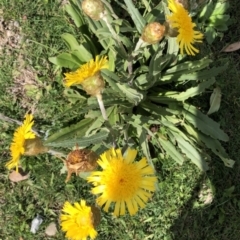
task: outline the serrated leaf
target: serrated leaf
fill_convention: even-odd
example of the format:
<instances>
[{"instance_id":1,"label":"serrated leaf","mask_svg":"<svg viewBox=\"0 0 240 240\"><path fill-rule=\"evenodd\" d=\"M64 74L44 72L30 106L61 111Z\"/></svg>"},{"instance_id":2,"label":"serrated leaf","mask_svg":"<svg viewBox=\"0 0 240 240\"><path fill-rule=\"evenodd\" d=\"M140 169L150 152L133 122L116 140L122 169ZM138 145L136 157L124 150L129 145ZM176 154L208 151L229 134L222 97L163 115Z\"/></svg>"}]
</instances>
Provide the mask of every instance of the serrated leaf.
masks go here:
<instances>
[{"instance_id":1,"label":"serrated leaf","mask_svg":"<svg viewBox=\"0 0 240 240\"><path fill-rule=\"evenodd\" d=\"M205 134L210 136L215 139L218 139L224 141L228 141L229 139L227 135L224 131L220 129L220 125L216 122L214 121L206 115L204 114L195 107L191 105L185 104L183 104L183 106L186 111L184 111L184 115L185 119L195 127Z\"/></svg>"},{"instance_id":2,"label":"serrated leaf","mask_svg":"<svg viewBox=\"0 0 240 240\"><path fill-rule=\"evenodd\" d=\"M212 63L212 60L206 57L199 60L192 61L188 61L183 63L178 64L170 68L165 71L165 75L179 72L183 73L187 73L185 71L186 69L188 74L189 70L198 71L205 68L209 66L210 63Z\"/></svg>"},{"instance_id":3,"label":"serrated leaf","mask_svg":"<svg viewBox=\"0 0 240 240\"><path fill-rule=\"evenodd\" d=\"M79 137L81 137L85 135L85 133L94 120L92 119L84 119L82 120L76 124L74 124L68 127L61 129L57 132L48 137L48 139L43 143L46 144L56 142L70 138Z\"/></svg>"},{"instance_id":4,"label":"serrated leaf","mask_svg":"<svg viewBox=\"0 0 240 240\"><path fill-rule=\"evenodd\" d=\"M178 144L178 146L181 150L194 164L198 166L198 168L204 171L208 170L208 166L206 162L203 157L203 155L198 152L189 142L185 140L180 136L176 134L174 134L174 136Z\"/></svg>"},{"instance_id":5,"label":"serrated leaf","mask_svg":"<svg viewBox=\"0 0 240 240\"><path fill-rule=\"evenodd\" d=\"M140 34L141 34L143 29L146 24L146 21L145 20L138 10L134 5L132 1L130 0L124 0L125 3L127 7L127 9L137 29Z\"/></svg>"},{"instance_id":6,"label":"serrated leaf","mask_svg":"<svg viewBox=\"0 0 240 240\"><path fill-rule=\"evenodd\" d=\"M151 165L155 170L152 160L149 149L147 138L147 131L140 126L138 124L137 128L137 132L142 151L143 151L144 155L147 159L150 166ZM136 127L136 124L135 125Z\"/></svg>"},{"instance_id":7,"label":"serrated leaf","mask_svg":"<svg viewBox=\"0 0 240 240\"><path fill-rule=\"evenodd\" d=\"M204 144L205 144L207 148L211 149L217 156L219 156L224 163L225 166L229 167L233 167L233 166L235 162L234 160L230 159L224 148L223 148L221 144L218 140L212 139L205 135L200 133L199 136L199 137Z\"/></svg>"},{"instance_id":8,"label":"serrated leaf","mask_svg":"<svg viewBox=\"0 0 240 240\"><path fill-rule=\"evenodd\" d=\"M159 136L158 140L160 143L162 147L166 152L168 154L172 157L172 159L176 161L178 163L182 165L184 161L184 157L179 152L176 148L169 140L165 140L160 137Z\"/></svg>"},{"instance_id":9,"label":"serrated leaf","mask_svg":"<svg viewBox=\"0 0 240 240\"><path fill-rule=\"evenodd\" d=\"M179 101L184 101L191 97L193 97L200 94L201 93L207 88L211 86L211 85L215 83L215 78L211 78L207 81L205 81L199 84L198 86L187 89L185 92L181 92L176 94L169 95L168 97L174 98L175 99Z\"/></svg>"},{"instance_id":10,"label":"serrated leaf","mask_svg":"<svg viewBox=\"0 0 240 240\"><path fill-rule=\"evenodd\" d=\"M210 108L207 114L208 115L210 114L218 111L220 107L221 99L221 89L218 87L216 87L213 91L212 95L211 93L210 102Z\"/></svg>"},{"instance_id":11,"label":"serrated leaf","mask_svg":"<svg viewBox=\"0 0 240 240\"><path fill-rule=\"evenodd\" d=\"M144 95L135 89L128 86L130 85L126 84L122 84L118 83L115 85L117 85L119 89L126 97L129 101L130 102L134 103L136 106L144 97Z\"/></svg>"},{"instance_id":12,"label":"serrated leaf","mask_svg":"<svg viewBox=\"0 0 240 240\"><path fill-rule=\"evenodd\" d=\"M91 136L78 138L80 137L67 139L56 142L54 142L44 143L44 145L52 147L61 147L70 148L76 145L77 144L82 147L87 147L92 144L96 144L105 140L106 140L109 134L109 132L105 131L101 131Z\"/></svg>"},{"instance_id":13,"label":"serrated leaf","mask_svg":"<svg viewBox=\"0 0 240 240\"><path fill-rule=\"evenodd\" d=\"M189 80L193 81L194 80L200 80L205 79L216 76L223 71L226 70L228 65L226 64L220 67L214 67L210 69L199 71L193 72L193 70L188 70L193 73L183 73L185 74L180 73L165 75L164 74L161 78L161 81L177 81L179 82Z\"/></svg>"}]
</instances>

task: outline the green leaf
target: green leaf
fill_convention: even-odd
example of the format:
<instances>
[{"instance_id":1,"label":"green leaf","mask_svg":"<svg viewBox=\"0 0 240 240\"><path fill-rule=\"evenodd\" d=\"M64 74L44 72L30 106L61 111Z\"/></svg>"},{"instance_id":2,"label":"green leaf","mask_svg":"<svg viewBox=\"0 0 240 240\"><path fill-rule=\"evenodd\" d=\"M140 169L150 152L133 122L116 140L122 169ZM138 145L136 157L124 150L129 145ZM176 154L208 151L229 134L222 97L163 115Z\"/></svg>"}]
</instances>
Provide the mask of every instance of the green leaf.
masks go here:
<instances>
[{"instance_id":1,"label":"green leaf","mask_svg":"<svg viewBox=\"0 0 240 240\"><path fill-rule=\"evenodd\" d=\"M216 122L214 121L206 115L201 112L195 107L191 105L185 104L183 104L184 110L185 108L184 115L185 119L190 123L196 128L203 132L205 134L210 136L215 139L218 139L224 141L228 141L229 139L226 133L222 132L224 131L220 129L220 125Z\"/></svg>"},{"instance_id":2,"label":"green leaf","mask_svg":"<svg viewBox=\"0 0 240 240\"><path fill-rule=\"evenodd\" d=\"M76 124L70 126L59 130L59 131L51 135L45 142L46 143L51 143L56 142L70 138L79 137L81 137L85 135L85 133L91 125L94 120L92 119L84 119L82 120Z\"/></svg>"},{"instance_id":3,"label":"green leaf","mask_svg":"<svg viewBox=\"0 0 240 240\"><path fill-rule=\"evenodd\" d=\"M208 44L212 44L217 35L217 33L215 29L214 28L214 27L209 26L207 27L206 27L205 31L204 35L205 33L205 37L208 43Z\"/></svg>"},{"instance_id":4,"label":"green leaf","mask_svg":"<svg viewBox=\"0 0 240 240\"><path fill-rule=\"evenodd\" d=\"M91 53L82 45L79 45L76 50L72 52L72 55L76 56L79 60L80 61L83 63L85 63L91 60L92 58L93 60L93 57Z\"/></svg>"},{"instance_id":5,"label":"green leaf","mask_svg":"<svg viewBox=\"0 0 240 240\"><path fill-rule=\"evenodd\" d=\"M136 9L132 1L130 0L124 0L125 3L127 7L127 9L137 29L140 34L142 33L143 29L146 24L146 21L145 20L140 13L137 8Z\"/></svg>"},{"instance_id":6,"label":"green leaf","mask_svg":"<svg viewBox=\"0 0 240 240\"><path fill-rule=\"evenodd\" d=\"M178 64L168 69L164 72L164 75L169 74L177 73L178 72L185 73L189 73L189 70L197 71L205 68L209 66L210 63L212 63L212 60L206 57L199 60L191 61L187 61L183 63Z\"/></svg>"},{"instance_id":7,"label":"green leaf","mask_svg":"<svg viewBox=\"0 0 240 240\"><path fill-rule=\"evenodd\" d=\"M129 101L130 102L134 103L136 106L144 97L144 95L135 89L131 88L128 84L123 84L117 83L117 85L120 90L126 97Z\"/></svg>"},{"instance_id":8,"label":"green leaf","mask_svg":"<svg viewBox=\"0 0 240 240\"><path fill-rule=\"evenodd\" d=\"M77 6L71 1L71 4L68 4L64 5L64 8L66 12L70 15L74 22L77 27L81 27L81 26L86 23L85 22L83 17Z\"/></svg>"},{"instance_id":9,"label":"green leaf","mask_svg":"<svg viewBox=\"0 0 240 240\"><path fill-rule=\"evenodd\" d=\"M193 147L189 142L185 140L180 136L179 135L174 133L174 136L178 144L177 144L178 146L185 155L196 165L203 171L204 171L208 170L208 166L206 162L203 157L203 155L196 150L196 147Z\"/></svg>"},{"instance_id":10,"label":"green leaf","mask_svg":"<svg viewBox=\"0 0 240 240\"><path fill-rule=\"evenodd\" d=\"M215 83L215 78L211 78L207 81L205 81L201 83L195 87L190 88L185 91L186 92L179 92L169 95L166 96L172 98L173 98L177 100L178 101L184 101L189 98L198 95L204 91L205 91L205 89L209 87Z\"/></svg>"},{"instance_id":11,"label":"green leaf","mask_svg":"<svg viewBox=\"0 0 240 240\"><path fill-rule=\"evenodd\" d=\"M207 79L208 78L217 76L218 74L227 69L227 64L224 65L220 67L214 67L210 69L205 70L198 72L195 69L195 73L193 69L188 71L193 73L180 73L165 75L163 74L162 78L161 76L161 81L184 81L189 80L187 81Z\"/></svg>"},{"instance_id":12,"label":"green leaf","mask_svg":"<svg viewBox=\"0 0 240 240\"><path fill-rule=\"evenodd\" d=\"M72 69L76 69L80 65L82 64L80 60L75 57L71 54L67 53L63 53L59 54L59 55L55 57L51 57L50 56L49 61L56 65L58 65L58 66L67 68Z\"/></svg>"},{"instance_id":13,"label":"green leaf","mask_svg":"<svg viewBox=\"0 0 240 240\"><path fill-rule=\"evenodd\" d=\"M176 161L177 163L182 164L183 164L184 160L184 157L179 152L176 148L169 140L165 140L160 137L159 136L158 140L160 143L162 147L168 155L169 154L172 158L172 159Z\"/></svg>"},{"instance_id":14,"label":"green leaf","mask_svg":"<svg viewBox=\"0 0 240 240\"><path fill-rule=\"evenodd\" d=\"M209 20L209 18L213 12L214 9L213 2L211 1L205 5L199 15L198 18L200 22L205 22L208 18Z\"/></svg>"},{"instance_id":15,"label":"green leaf","mask_svg":"<svg viewBox=\"0 0 240 240\"><path fill-rule=\"evenodd\" d=\"M61 35L61 37L64 41L66 45L67 45L69 49L73 51L74 50L76 50L79 45L78 41L76 39L73 35L68 33L65 33Z\"/></svg>"},{"instance_id":16,"label":"green leaf","mask_svg":"<svg viewBox=\"0 0 240 240\"><path fill-rule=\"evenodd\" d=\"M56 142L52 142L44 143L44 145L52 147L63 147L70 148L76 145L77 144L82 147L87 147L92 144L96 144L105 140L106 140L109 134L109 132L105 131L101 131L91 136L85 137L79 137L67 139Z\"/></svg>"},{"instance_id":17,"label":"green leaf","mask_svg":"<svg viewBox=\"0 0 240 240\"><path fill-rule=\"evenodd\" d=\"M221 144L218 140L212 139L207 136L206 136L203 134L199 134L199 137L204 144L205 144L207 148L211 149L217 156L219 156L224 163L225 166L229 167L233 167L233 166L235 162L234 160L230 159L224 148L223 148Z\"/></svg>"},{"instance_id":18,"label":"green leaf","mask_svg":"<svg viewBox=\"0 0 240 240\"><path fill-rule=\"evenodd\" d=\"M79 92L70 88L65 88L63 93L65 97L66 96L70 102L74 104L78 101L80 100L84 100L87 98L81 95L80 94Z\"/></svg>"},{"instance_id":19,"label":"green leaf","mask_svg":"<svg viewBox=\"0 0 240 240\"><path fill-rule=\"evenodd\" d=\"M208 115L210 114L218 111L220 107L221 99L221 89L219 87L215 87L217 88L214 88L212 95L211 93L210 102L210 108L207 114Z\"/></svg>"}]
</instances>

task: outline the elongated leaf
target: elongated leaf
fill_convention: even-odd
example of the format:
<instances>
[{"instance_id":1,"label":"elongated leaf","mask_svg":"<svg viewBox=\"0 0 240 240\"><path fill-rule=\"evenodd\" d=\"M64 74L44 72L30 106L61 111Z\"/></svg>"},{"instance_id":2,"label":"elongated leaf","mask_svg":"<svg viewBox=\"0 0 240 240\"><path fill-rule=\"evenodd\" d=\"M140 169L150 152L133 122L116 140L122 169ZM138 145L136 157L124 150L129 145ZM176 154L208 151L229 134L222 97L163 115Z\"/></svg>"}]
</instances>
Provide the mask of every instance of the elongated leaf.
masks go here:
<instances>
[{"instance_id":1,"label":"elongated leaf","mask_svg":"<svg viewBox=\"0 0 240 240\"><path fill-rule=\"evenodd\" d=\"M209 115L210 114L218 111L220 107L221 99L221 89L218 87L216 87L213 91L212 95L211 93L210 102L210 108L207 114Z\"/></svg>"},{"instance_id":2,"label":"elongated leaf","mask_svg":"<svg viewBox=\"0 0 240 240\"><path fill-rule=\"evenodd\" d=\"M191 69L195 71L203 69L207 67L213 61L210 59L206 58L202 58L202 59L194 61L189 61L182 63L176 65L166 70L165 75L168 74L176 73L178 72L185 73L185 70L191 70Z\"/></svg>"},{"instance_id":3,"label":"elongated leaf","mask_svg":"<svg viewBox=\"0 0 240 240\"><path fill-rule=\"evenodd\" d=\"M92 119L84 119L79 122L79 123L72 125L69 127L64 128L53 134L44 142L46 143L50 143L57 142L63 140L72 138L77 137L81 137L85 135L85 133L94 120Z\"/></svg>"},{"instance_id":4,"label":"elongated leaf","mask_svg":"<svg viewBox=\"0 0 240 240\"><path fill-rule=\"evenodd\" d=\"M201 71L199 73L198 71L194 72L194 69L188 71L193 73L185 73L180 74L180 73L165 75L163 74L161 78L161 81L180 81L193 80L197 80L208 79L208 78L217 76L218 74L227 69L227 64L223 65L225 66L218 67L214 67L210 69Z\"/></svg>"},{"instance_id":5,"label":"elongated leaf","mask_svg":"<svg viewBox=\"0 0 240 240\"><path fill-rule=\"evenodd\" d=\"M219 156L224 163L225 166L229 167L233 167L233 166L235 162L234 160L230 159L224 148L223 148L221 144L218 140L212 139L207 136L206 136L203 134L199 134L199 137L206 146L206 147L210 149L218 156Z\"/></svg>"},{"instance_id":6,"label":"elongated leaf","mask_svg":"<svg viewBox=\"0 0 240 240\"><path fill-rule=\"evenodd\" d=\"M94 122L93 122L89 128L86 133L86 135L90 134L93 130L97 130L101 128L103 125L105 121L104 120L102 116L98 117L97 117ZM115 107L116 106L112 106L106 109L106 114L108 118L109 118L109 117L113 111Z\"/></svg>"},{"instance_id":7,"label":"elongated leaf","mask_svg":"<svg viewBox=\"0 0 240 240\"><path fill-rule=\"evenodd\" d=\"M50 56L49 61L56 65L67 68L71 69L75 69L81 65L82 63L79 59L68 53L62 53L55 57L51 57Z\"/></svg>"},{"instance_id":8,"label":"elongated leaf","mask_svg":"<svg viewBox=\"0 0 240 240\"><path fill-rule=\"evenodd\" d=\"M77 144L82 147L86 147L92 144L98 144L98 143L103 141L106 140L109 134L110 133L106 131L102 131L100 132L95 134L91 136L85 137L81 137L72 138L55 142L44 143L44 145L52 147L63 147L70 148L76 145Z\"/></svg>"},{"instance_id":9,"label":"elongated leaf","mask_svg":"<svg viewBox=\"0 0 240 240\"><path fill-rule=\"evenodd\" d=\"M142 16L138 10L134 5L132 1L133 0L124 0L125 3L127 7L127 9L137 29L140 34L141 34L143 29L146 24L146 22L144 18Z\"/></svg>"},{"instance_id":10,"label":"elongated leaf","mask_svg":"<svg viewBox=\"0 0 240 240\"><path fill-rule=\"evenodd\" d=\"M117 83L118 88L119 88L129 101L130 102L134 103L136 106L144 97L144 95L135 89L128 86L130 85L126 84L123 84Z\"/></svg>"},{"instance_id":11,"label":"elongated leaf","mask_svg":"<svg viewBox=\"0 0 240 240\"><path fill-rule=\"evenodd\" d=\"M76 50L79 45L78 41L76 39L73 35L68 33L65 33L61 35L61 37L64 41L70 50Z\"/></svg>"},{"instance_id":12,"label":"elongated leaf","mask_svg":"<svg viewBox=\"0 0 240 240\"><path fill-rule=\"evenodd\" d=\"M215 83L215 78L211 78L207 81L205 81L199 84L198 86L187 89L185 92L182 92L170 95L169 97L173 98L179 101L184 101L189 98L198 95L203 92L206 88L210 87L211 85Z\"/></svg>"},{"instance_id":13,"label":"elongated leaf","mask_svg":"<svg viewBox=\"0 0 240 240\"><path fill-rule=\"evenodd\" d=\"M206 162L203 157L203 155L198 152L195 147L192 146L189 142L185 140L180 136L178 134L174 134L174 136L178 144L178 146L185 155L196 165L203 171L204 171L208 170L208 166Z\"/></svg>"},{"instance_id":14,"label":"elongated leaf","mask_svg":"<svg viewBox=\"0 0 240 240\"><path fill-rule=\"evenodd\" d=\"M158 140L160 143L162 147L166 152L168 154L178 163L181 164L183 164L184 160L184 157L179 152L176 148L169 140L165 140L160 137L159 136Z\"/></svg>"},{"instance_id":15,"label":"elongated leaf","mask_svg":"<svg viewBox=\"0 0 240 240\"><path fill-rule=\"evenodd\" d=\"M191 105L185 104L183 106L186 111L184 111L184 115L185 119L189 122L196 128L197 128L205 134L208 135L210 135L212 138L217 139L224 141L228 141L229 139L226 133L223 132L223 130L221 130L219 125L218 123L214 121L206 115L201 112L195 107Z\"/></svg>"},{"instance_id":16,"label":"elongated leaf","mask_svg":"<svg viewBox=\"0 0 240 240\"><path fill-rule=\"evenodd\" d=\"M74 22L77 27L81 27L84 23L85 24L84 18L82 16L76 5L71 2L71 4L66 4L64 7L65 11L70 15Z\"/></svg>"},{"instance_id":17,"label":"elongated leaf","mask_svg":"<svg viewBox=\"0 0 240 240\"><path fill-rule=\"evenodd\" d=\"M142 152L143 150L144 155L147 159L150 166L151 165L155 170L152 160L149 149L147 138L147 131L144 129L139 125L138 125L137 129L138 139L139 137L139 142L141 146Z\"/></svg>"}]
</instances>

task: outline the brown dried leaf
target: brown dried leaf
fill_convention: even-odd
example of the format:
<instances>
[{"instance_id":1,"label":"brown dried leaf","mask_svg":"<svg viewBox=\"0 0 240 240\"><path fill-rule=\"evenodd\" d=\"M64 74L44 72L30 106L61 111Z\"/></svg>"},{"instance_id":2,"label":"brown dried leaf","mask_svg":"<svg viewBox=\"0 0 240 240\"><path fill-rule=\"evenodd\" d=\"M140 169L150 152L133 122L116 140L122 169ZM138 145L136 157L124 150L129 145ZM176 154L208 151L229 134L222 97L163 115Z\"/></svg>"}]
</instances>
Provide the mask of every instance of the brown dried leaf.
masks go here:
<instances>
[{"instance_id":1,"label":"brown dried leaf","mask_svg":"<svg viewBox=\"0 0 240 240\"><path fill-rule=\"evenodd\" d=\"M57 228L55 223L53 222L51 222L47 227L45 231L45 234L48 236L55 236L57 232Z\"/></svg>"},{"instance_id":2,"label":"brown dried leaf","mask_svg":"<svg viewBox=\"0 0 240 240\"><path fill-rule=\"evenodd\" d=\"M225 47L220 51L223 52L229 52L238 51L236 50L240 49L240 41L238 42L236 42L231 44L226 47Z\"/></svg>"},{"instance_id":3,"label":"brown dried leaf","mask_svg":"<svg viewBox=\"0 0 240 240\"><path fill-rule=\"evenodd\" d=\"M25 180L29 178L30 174L28 174L24 175L19 172L14 171L9 174L9 179L13 182L19 182Z\"/></svg>"}]
</instances>

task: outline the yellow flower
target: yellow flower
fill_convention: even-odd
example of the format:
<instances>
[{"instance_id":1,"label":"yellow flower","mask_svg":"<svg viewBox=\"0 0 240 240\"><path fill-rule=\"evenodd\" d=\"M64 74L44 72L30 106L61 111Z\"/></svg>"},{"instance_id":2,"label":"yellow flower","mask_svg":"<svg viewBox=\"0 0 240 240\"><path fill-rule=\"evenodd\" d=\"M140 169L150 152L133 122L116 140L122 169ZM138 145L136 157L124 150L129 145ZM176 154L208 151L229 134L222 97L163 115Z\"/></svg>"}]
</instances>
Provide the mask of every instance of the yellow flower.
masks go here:
<instances>
[{"instance_id":1,"label":"yellow flower","mask_svg":"<svg viewBox=\"0 0 240 240\"><path fill-rule=\"evenodd\" d=\"M66 237L72 240L86 240L89 235L93 240L97 235L97 231L94 228L94 215L92 211L91 207L87 206L85 200L81 200L80 203L76 202L72 205L67 201L64 205L62 211L66 214L61 214L60 218L61 220L61 226L63 231L66 232Z\"/></svg>"},{"instance_id":2,"label":"yellow flower","mask_svg":"<svg viewBox=\"0 0 240 240\"><path fill-rule=\"evenodd\" d=\"M202 42L203 34L200 32L193 29L196 25L196 24L192 22L192 20L188 13L188 12L182 5L178 3L174 0L168 0L168 8L172 11L172 15L168 16L167 18L170 24L171 28L175 28L179 31L178 32L177 40L179 44L181 54L183 54L183 50L185 49L186 53L189 55L194 55L200 51L192 45L196 42Z\"/></svg>"},{"instance_id":3,"label":"yellow flower","mask_svg":"<svg viewBox=\"0 0 240 240\"><path fill-rule=\"evenodd\" d=\"M94 60L94 59L91 60L87 63L79 67L75 72L65 73L65 85L68 87L72 86L70 85L82 84L85 80L98 74L101 69L108 68L108 62L107 57L102 57L96 56L95 61Z\"/></svg>"},{"instance_id":4,"label":"yellow flower","mask_svg":"<svg viewBox=\"0 0 240 240\"><path fill-rule=\"evenodd\" d=\"M21 155L24 154L25 150L25 142L27 139L31 139L35 138L35 134L33 133L31 129L33 124L34 124L33 117L31 114L26 114L25 119L22 125L15 130L13 140L10 147L12 159L6 163L6 167L9 169L16 167L17 172L18 170L19 160Z\"/></svg>"},{"instance_id":5,"label":"yellow flower","mask_svg":"<svg viewBox=\"0 0 240 240\"><path fill-rule=\"evenodd\" d=\"M137 154L137 151L133 149L128 149L125 155L123 157L120 149L113 149L113 148L101 154L101 159L98 160L98 164L102 167L103 171L95 171L88 177L88 181L93 183L95 187L91 190L93 194L102 194L97 199L97 204L102 207L105 203L104 211L108 212L109 207L112 202L115 203L114 216L125 215L126 209L126 205L130 215L134 215L137 212L139 208L143 208L155 189L156 177L153 176L154 172L153 168L148 165L146 158L141 159L139 162L133 162Z\"/></svg>"}]
</instances>

